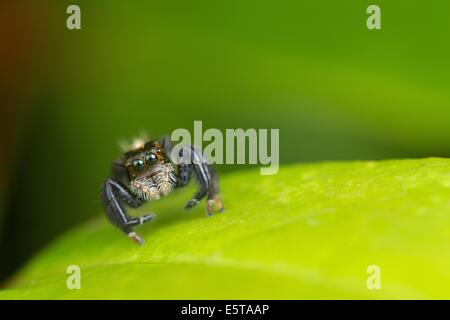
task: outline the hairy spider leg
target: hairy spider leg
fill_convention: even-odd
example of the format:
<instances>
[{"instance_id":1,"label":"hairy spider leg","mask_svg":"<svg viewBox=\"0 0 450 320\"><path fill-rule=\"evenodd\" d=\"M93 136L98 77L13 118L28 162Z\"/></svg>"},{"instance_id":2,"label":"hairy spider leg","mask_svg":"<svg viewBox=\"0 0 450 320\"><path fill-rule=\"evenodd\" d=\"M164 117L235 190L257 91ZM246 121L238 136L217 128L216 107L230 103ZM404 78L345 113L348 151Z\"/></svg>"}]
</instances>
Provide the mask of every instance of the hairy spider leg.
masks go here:
<instances>
[{"instance_id":1,"label":"hairy spider leg","mask_svg":"<svg viewBox=\"0 0 450 320\"><path fill-rule=\"evenodd\" d=\"M105 212L110 221L117 226L133 240L141 244L145 241L138 234L133 231L131 227L142 224L151 220L154 218L154 214L148 214L137 217L132 217L128 215L124 207L124 203L132 208L136 208L142 205L145 201L137 198L125 187L119 182L112 179L109 179L104 183L102 195Z\"/></svg>"},{"instance_id":2,"label":"hairy spider leg","mask_svg":"<svg viewBox=\"0 0 450 320\"><path fill-rule=\"evenodd\" d=\"M197 179L199 189L192 199L187 202L184 209L189 209L195 207L206 195L208 200L206 208L206 213L208 216L212 215L215 204L217 202L217 208L221 213L223 210L223 206L220 199L219 192L218 178L217 175L213 169L207 162L201 151L191 146L186 146L180 149L180 157L187 153L190 155L190 161L187 163L183 162L177 166L178 168L180 180L178 187L182 187L188 183L194 172Z\"/></svg>"}]
</instances>

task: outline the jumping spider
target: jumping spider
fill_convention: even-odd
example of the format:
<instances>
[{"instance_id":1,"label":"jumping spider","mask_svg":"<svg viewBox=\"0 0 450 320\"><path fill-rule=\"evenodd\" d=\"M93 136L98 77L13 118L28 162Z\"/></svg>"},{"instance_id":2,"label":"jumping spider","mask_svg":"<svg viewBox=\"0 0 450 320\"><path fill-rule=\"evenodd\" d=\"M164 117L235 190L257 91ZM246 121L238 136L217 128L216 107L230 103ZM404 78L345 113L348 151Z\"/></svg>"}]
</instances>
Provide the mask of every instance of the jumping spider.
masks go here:
<instances>
[{"instance_id":1,"label":"jumping spider","mask_svg":"<svg viewBox=\"0 0 450 320\"><path fill-rule=\"evenodd\" d=\"M202 152L191 146L186 146L179 149L179 155L188 154L191 161L184 161L177 165L170 159L172 148L170 141L165 137L157 141L153 140L148 142L138 141L131 150L127 151L117 160L113 162L111 177L105 181L102 191L102 198L105 212L109 220L139 244L143 244L143 239L133 231L132 227L142 224L153 219L154 214L152 213L136 217L129 216L124 206L136 208L149 201L154 201L168 194L176 188L186 186L189 182L191 177L194 173L198 182L198 190L194 197L186 203L185 209L189 209L197 205L202 198L207 197L206 212L208 216L212 215L214 205L220 213L223 209L219 193L219 187L217 175L211 166L207 164Z\"/></svg>"}]
</instances>

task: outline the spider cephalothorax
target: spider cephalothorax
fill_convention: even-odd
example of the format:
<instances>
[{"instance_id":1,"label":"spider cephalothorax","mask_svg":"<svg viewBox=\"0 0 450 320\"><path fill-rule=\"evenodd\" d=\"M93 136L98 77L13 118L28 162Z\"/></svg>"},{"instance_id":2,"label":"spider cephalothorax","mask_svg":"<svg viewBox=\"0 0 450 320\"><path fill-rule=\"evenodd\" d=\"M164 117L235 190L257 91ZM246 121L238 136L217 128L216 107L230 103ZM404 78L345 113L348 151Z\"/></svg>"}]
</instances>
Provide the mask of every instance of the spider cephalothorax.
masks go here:
<instances>
[{"instance_id":1,"label":"spider cephalothorax","mask_svg":"<svg viewBox=\"0 0 450 320\"><path fill-rule=\"evenodd\" d=\"M175 188L177 180L176 175L176 170L175 166L168 158L159 142L155 141L147 143L141 148L130 151L124 154L122 162L126 169L129 180L129 187L131 192L137 197L145 201L156 200L168 194Z\"/></svg>"},{"instance_id":2,"label":"spider cephalothorax","mask_svg":"<svg viewBox=\"0 0 450 320\"><path fill-rule=\"evenodd\" d=\"M125 204L131 207L138 207L148 201L154 201L168 194L176 188L187 185L192 174L196 175L198 181L199 189L195 196L185 205L186 210L193 207L206 195L208 200L206 212L211 215L215 203L218 210L223 212L223 207L219 196L218 179L211 166L207 164L201 152L190 146L182 147L179 152L179 156L188 155L188 160L177 165L171 160L170 155L172 148L169 140L164 138L160 141L152 141L145 143L141 141L133 143L131 149L125 152L121 158L113 163L112 177L105 182L102 195L105 211L110 220L137 242L142 243L142 238L133 231L131 227L141 224L152 219L155 215L149 214L138 217L132 217L128 215L124 207Z\"/></svg>"}]
</instances>

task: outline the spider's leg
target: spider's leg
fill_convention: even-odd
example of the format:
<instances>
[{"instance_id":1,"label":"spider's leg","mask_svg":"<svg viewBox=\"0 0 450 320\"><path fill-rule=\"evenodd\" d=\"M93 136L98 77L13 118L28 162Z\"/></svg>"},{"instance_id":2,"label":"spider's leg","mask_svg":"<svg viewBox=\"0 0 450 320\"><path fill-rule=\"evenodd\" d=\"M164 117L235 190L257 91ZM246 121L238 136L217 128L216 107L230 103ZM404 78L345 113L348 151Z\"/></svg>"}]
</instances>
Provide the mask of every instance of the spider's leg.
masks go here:
<instances>
[{"instance_id":1,"label":"spider's leg","mask_svg":"<svg viewBox=\"0 0 450 320\"><path fill-rule=\"evenodd\" d=\"M154 216L153 214L149 214L138 217L132 217L128 215L124 207L124 203L132 207L138 207L143 204L143 201L134 197L129 191L118 182L112 179L108 179L103 186L102 195L103 203L105 212L110 221L118 227L132 239L139 243L143 243L143 239L130 228L133 226L139 225L151 220Z\"/></svg>"},{"instance_id":2,"label":"spider's leg","mask_svg":"<svg viewBox=\"0 0 450 320\"><path fill-rule=\"evenodd\" d=\"M207 193L207 189L205 188L200 188L198 192L193 196L193 198L188 201L185 206L185 209L190 209L196 206L200 201L206 194Z\"/></svg>"},{"instance_id":3,"label":"spider's leg","mask_svg":"<svg viewBox=\"0 0 450 320\"><path fill-rule=\"evenodd\" d=\"M188 184L193 173L195 173L198 183L199 189L192 199L187 202L184 209L189 209L197 205L201 199L208 195L208 201L206 211L208 215L212 215L213 208L215 205L219 212L223 212L223 207L219 192L219 183L217 175L213 169L207 162L201 151L191 146L183 146L178 150L177 148L175 157L177 157L178 169L177 187L182 187ZM173 148L169 138L163 137L160 141L169 157L175 156L172 154Z\"/></svg>"},{"instance_id":4,"label":"spider's leg","mask_svg":"<svg viewBox=\"0 0 450 320\"><path fill-rule=\"evenodd\" d=\"M183 187L187 185L190 181L190 179L192 175L193 169L193 165L191 164L187 164L183 163L178 166L178 172L177 187ZM207 192L207 188L205 184L201 181L199 181L199 189L192 199L188 201L186 205L185 204L185 209L190 209L197 205L201 199L205 196Z\"/></svg>"},{"instance_id":5,"label":"spider's leg","mask_svg":"<svg viewBox=\"0 0 450 320\"><path fill-rule=\"evenodd\" d=\"M113 173L114 179L110 179L114 190L115 190L118 195L120 200L124 202L129 206L133 208L137 208L146 202L137 198L126 188L122 186L128 182L128 178L125 169L119 161L115 161L113 164ZM126 224L129 226L133 226L138 225L150 220L155 216L151 213L138 217L130 217Z\"/></svg>"},{"instance_id":6,"label":"spider's leg","mask_svg":"<svg viewBox=\"0 0 450 320\"><path fill-rule=\"evenodd\" d=\"M209 172L210 170L211 182L212 182L208 200L212 200L212 201L218 212L222 212L224 211L224 207L221 198L219 184L219 179L217 174L214 169L210 166L208 166Z\"/></svg>"},{"instance_id":7,"label":"spider's leg","mask_svg":"<svg viewBox=\"0 0 450 320\"><path fill-rule=\"evenodd\" d=\"M182 164L178 165L178 170L177 187L182 187L186 186L189 182L192 175L192 166L189 164L180 163Z\"/></svg>"},{"instance_id":8,"label":"spider's leg","mask_svg":"<svg viewBox=\"0 0 450 320\"><path fill-rule=\"evenodd\" d=\"M217 175L212 168L207 162L200 150L190 147L191 163L187 166L195 173L199 187L198 191L191 200L189 200L185 207L187 210L198 204L201 199L206 196L208 200L206 210L208 216L212 215L215 202L217 203L219 211L223 211L223 207L220 200L219 193L218 180ZM182 164L180 166L180 175L188 169L183 169Z\"/></svg>"}]
</instances>

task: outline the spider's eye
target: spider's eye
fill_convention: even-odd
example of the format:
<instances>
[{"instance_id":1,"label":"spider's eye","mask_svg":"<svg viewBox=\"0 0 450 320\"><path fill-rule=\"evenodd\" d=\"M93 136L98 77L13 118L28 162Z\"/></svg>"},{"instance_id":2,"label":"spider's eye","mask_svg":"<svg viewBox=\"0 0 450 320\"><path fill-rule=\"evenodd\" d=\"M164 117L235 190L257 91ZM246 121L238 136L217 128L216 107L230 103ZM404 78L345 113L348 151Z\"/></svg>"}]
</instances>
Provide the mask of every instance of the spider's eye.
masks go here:
<instances>
[{"instance_id":1,"label":"spider's eye","mask_svg":"<svg viewBox=\"0 0 450 320\"><path fill-rule=\"evenodd\" d=\"M153 153L149 153L150 154L146 155L146 158L145 159L148 164L152 165L156 163L157 159L156 155Z\"/></svg>"},{"instance_id":2,"label":"spider's eye","mask_svg":"<svg viewBox=\"0 0 450 320\"><path fill-rule=\"evenodd\" d=\"M134 169L138 171L141 171L144 167L144 161L140 159L135 159L137 160L134 160L132 164Z\"/></svg>"}]
</instances>

